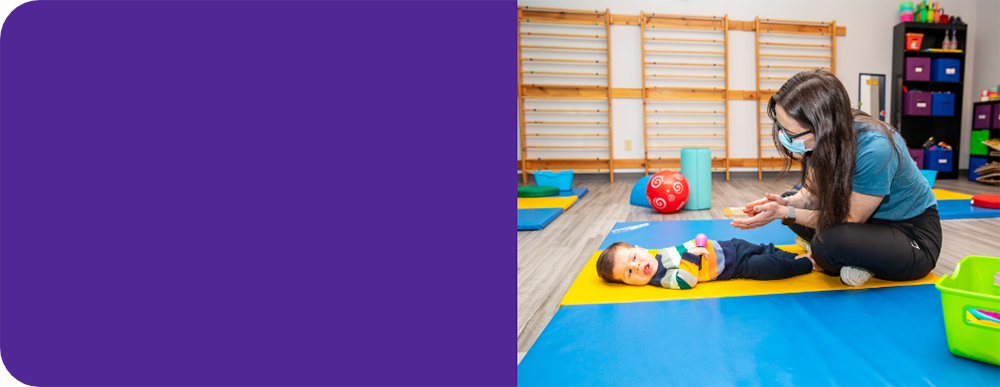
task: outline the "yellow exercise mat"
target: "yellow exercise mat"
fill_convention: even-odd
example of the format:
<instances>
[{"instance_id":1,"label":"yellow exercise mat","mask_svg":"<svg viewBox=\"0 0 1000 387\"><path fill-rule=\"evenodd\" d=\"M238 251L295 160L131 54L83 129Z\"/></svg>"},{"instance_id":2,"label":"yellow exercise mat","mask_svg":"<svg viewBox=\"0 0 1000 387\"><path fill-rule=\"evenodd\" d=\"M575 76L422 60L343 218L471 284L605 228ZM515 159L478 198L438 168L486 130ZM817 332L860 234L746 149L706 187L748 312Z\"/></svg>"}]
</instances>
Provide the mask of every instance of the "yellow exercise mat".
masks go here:
<instances>
[{"instance_id":1,"label":"yellow exercise mat","mask_svg":"<svg viewBox=\"0 0 1000 387\"><path fill-rule=\"evenodd\" d=\"M949 191L941 189L931 189L934 193L937 200L967 199L970 199L974 196L965 194Z\"/></svg>"},{"instance_id":2,"label":"yellow exercise mat","mask_svg":"<svg viewBox=\"0 0 1000 387\"><path fill-rule=\"evenodd\" d=\"M571 286L566 295L560 303L560 307L566 305L616 303L694 299L792 293L915 285L935 283L939 277L931 273L919 280L902 282L887 281L874 278L862 287L856 288L842 284L839 277L816 272L783 280L763 281L741 279L700 283L696 287L686 290L676 290L650 286L633 286L621 284L607 283L600 279L596 272L596 262L600 254L599 250L591 258ZM804 250L796 245L782 245L777 248L797 254L805 254ZM650 250L651 254L655 255L657 250Z\"/></svg>"},{"instance_id":3,"label":"yellow exercise mat","mask_svg":"<svg viewBox=\"0 0 1000 387\"><path fill-rule=\"evenodd\" d=\"M565 211L579 198L576 196L569 196L567 197L556 197L534 198L517 198L517 208L520 209L545 208L556 208L561 207Z\"/></svg>"},{"instance_id":4,"label":"yellow exercise mat","mask_svg":"<svg viewBox=\"0 0 1000 387\"><path fill-rule=\"evenodd\" d=\"M744 207L724 207L723 211L723 215L726 216L747 216L743 211Z\"/></svg>"}]
</instances>

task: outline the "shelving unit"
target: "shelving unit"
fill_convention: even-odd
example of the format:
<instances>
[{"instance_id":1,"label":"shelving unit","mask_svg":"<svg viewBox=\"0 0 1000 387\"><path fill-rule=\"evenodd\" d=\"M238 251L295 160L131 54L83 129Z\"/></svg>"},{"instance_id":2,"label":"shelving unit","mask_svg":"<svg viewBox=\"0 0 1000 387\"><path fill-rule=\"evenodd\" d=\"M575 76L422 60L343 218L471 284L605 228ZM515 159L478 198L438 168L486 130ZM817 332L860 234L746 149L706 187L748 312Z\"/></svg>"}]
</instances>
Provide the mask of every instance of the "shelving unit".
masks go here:
<instances>
[{"instance_id":1,"label":"shelving unit","mask_svg":"<svg viewBox=\"0 0 1000 387\"><path fill-rule=\"evenodd\" d=\"M612 130L610 58L610 14L607 10L579 10L518 6L518 90L522 180L527 183L529 172L553 169L578 171L610 172L610 181L614 183L613 134Z\"/></svg>"},{"instance_id":2,"label":"shelving unit","mask_svg":"<svg viewBox=\"0 0 1000 387\"><path fill-rule=\"evenodd\" d=\"M756 65L758 98L757 133L758 155L758 178L762 180L762 171L766 168L773 170L781 167L783 162L774 145L772 131L763 132L764 127L772 128L773 122L769 119L762 123L762 117L767 118L767 104L783 83L798 72L810 69L827 69L836 75L836 21L828 22L795 21L791 20L763 19L759 18L755 18ZM763 144L765 137L770 144ZM793 164L793 169L799 168Z\"/></svg>"},{"instance_id":3,"label":"shelving unit","mask_svg":"<svg viewBox=\"0 0 1000 387\"><path fill-rule=\"evenodd\" d=\"M728 115L729 110L727 69L728 63L728 39L729 21L727 16L693 16L642 12L640 16L641 58L642 65L644 166L647 175L651 171L680 166L680 148L708 148L712 150L712 170L725 170L729 180Z\"/></svg>"},{"instance_id":4,"label":"shelving unit","mask_svg":"<svg viewBox=\"0 0 1000 387\"><path fill-rule=\"evenodd\" d=\"M973 115L972 120L972 132L987 131L987 138L992 139L1000 138L1000 101L986 101L984 102L974 102L972 111ZM987 147L985 155L979 154L972 154L972 149L970 149L969 162L969 175L972 176L975 169L972 164L972 157L983 159L988 163L1000 161L1000 151ZM977 119L977 115L986 115L986 122ZM976 140L971 140L970 147L976 146Z\"/></svg>"},{"instance_id":5,"label":"shelving unit","mask_svg":"<svg viewBox=\"0 0 1000 387\"><path fill-rule=\"evenodd\" d=\"M890 108L890 123L899 129L909 148L919 149L928 138L934 137L937 142L943 141L952 146L952 171L938 171L937 179L954 179L958 177L959 162L958 157L961 153L961 126L964 82L954 82L913 81L904 79L906 71L905 64L906 58L915 57L942 58L954 58L960 60L960 77L965 78L965 57L967 24L955 24L958 48L964 51L959 53L912 51L906 51L905 35L909 32L924 33L921 49L941 47L946 31L952 28L952 23L924 23L904 22L896 25L893 30L893 58L890 84L892 88L892 102ZM927 92L950 92L955 94L955 114L951 116L912 116L903 114L903 86L910 90L918 89Z\"/></svg>"}]
</instances>

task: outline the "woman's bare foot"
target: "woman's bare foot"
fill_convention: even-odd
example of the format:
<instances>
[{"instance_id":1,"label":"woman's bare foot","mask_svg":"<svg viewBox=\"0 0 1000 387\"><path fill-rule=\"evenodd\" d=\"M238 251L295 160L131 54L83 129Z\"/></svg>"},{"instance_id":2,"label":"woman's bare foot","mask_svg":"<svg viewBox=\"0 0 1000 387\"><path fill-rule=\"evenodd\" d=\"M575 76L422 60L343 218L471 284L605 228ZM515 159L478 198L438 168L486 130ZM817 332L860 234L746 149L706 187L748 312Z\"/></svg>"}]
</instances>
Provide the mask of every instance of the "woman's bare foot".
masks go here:
<instances>
[{"instance_id":1,"label":"woman's bare foot","mask_svg":"<svg viewBox=\"0 0 1000 387\"><path fill-rule=\"evenodd\" d=\"M803 258L807 258L812 263L812 267L813 271L821 272L825 271L823 269L818 266L813 258L812 259L811 253L807 253L807 254L800 255L795 257L795 259Z\"/></svg>"}]
</instances>

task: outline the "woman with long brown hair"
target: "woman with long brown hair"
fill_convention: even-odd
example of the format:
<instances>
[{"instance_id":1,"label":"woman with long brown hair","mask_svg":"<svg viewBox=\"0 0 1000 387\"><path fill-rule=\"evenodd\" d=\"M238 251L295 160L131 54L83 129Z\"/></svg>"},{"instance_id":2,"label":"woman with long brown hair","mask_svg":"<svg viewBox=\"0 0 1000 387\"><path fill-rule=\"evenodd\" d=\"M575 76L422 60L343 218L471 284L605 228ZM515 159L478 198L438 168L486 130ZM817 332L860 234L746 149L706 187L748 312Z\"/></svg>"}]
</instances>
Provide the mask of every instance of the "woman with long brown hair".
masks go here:
<instances>
[{"instance_id":1,"label":"woman with long brown hair","mask_svg":"<svg viewBox=\"0 0 1000 387\"><path fill-rule=\"evenodd\" d=\"M755 228L779 219L809 244L812 256L817 265L830 274L839 275L844 283L851 286L861 286L874 276L885 280L902 281L923 278L935 267L941 249L942 235L936 200L930 186L907 153L905 142L895 128L851 107L846 89L831 72L820 70L800 72L787 81L768 103L768 115L775 122L772 131L776 146L784 161L782 176L789 170L793 159L802 164L801 190L792 196L784 197L768 193L764 198L747 204L744 211L751 217L732 221L734 227L744 229Z\"/></svg>"}]
</instances>

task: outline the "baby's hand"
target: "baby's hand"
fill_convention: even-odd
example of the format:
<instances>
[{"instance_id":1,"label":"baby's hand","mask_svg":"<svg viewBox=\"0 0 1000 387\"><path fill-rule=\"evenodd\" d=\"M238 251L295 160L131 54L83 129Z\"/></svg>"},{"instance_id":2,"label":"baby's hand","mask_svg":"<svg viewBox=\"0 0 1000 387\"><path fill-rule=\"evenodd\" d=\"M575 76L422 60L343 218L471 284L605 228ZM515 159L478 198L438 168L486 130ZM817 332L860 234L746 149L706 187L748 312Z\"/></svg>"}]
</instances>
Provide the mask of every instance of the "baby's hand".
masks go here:
<instances>
[{"instance_id":1,"label":"baby's hand","mask_svg":"<svg viewBox=\"0 0 1000 387\"><path fill-rule=\"evenodd\" d=\"M700 247L694 247L696 248L689 249L687 252L697 255L702 256L708 255L709 253L706 248Z\"/></svg>"}]
</instances>

